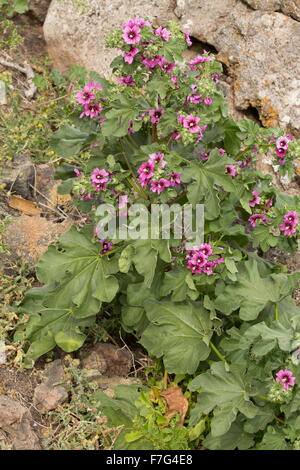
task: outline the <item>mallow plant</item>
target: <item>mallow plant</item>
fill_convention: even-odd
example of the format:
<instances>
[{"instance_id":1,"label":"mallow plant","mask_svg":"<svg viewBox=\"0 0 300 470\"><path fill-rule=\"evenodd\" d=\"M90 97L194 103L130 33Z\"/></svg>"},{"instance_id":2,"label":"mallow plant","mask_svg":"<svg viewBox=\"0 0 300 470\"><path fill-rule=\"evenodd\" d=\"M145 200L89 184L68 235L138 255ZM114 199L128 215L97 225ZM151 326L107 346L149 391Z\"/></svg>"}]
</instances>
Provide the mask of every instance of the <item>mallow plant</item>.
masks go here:
<instances>
[{"instance_id":1,"label":"mallow plant","mask_svg":"<svg viewBox=\"0 0 300 470\"><path fill-rule=\"evenodd\" d=\"M85 342L87 329L97 321L101 323L101 312L108 309L119 313L122 328L133 335L151 356L161 362L165 372L176 379L189 399L189 409L183 424L188 434L174 432L185 449L187 436L192 435L191 449L198 438L207 449L300 449L300 310L291 298L300 275L288 273L286 267L272 262L266 255L271 248L295 253L299 231L299 197L280 192L269 177L256 169L256 161L266 156L272 159L275 170L281 175L295 176L294 161L299 155L300 143L294 136L279 129L263 129L251 120L234 121L228 114L220 83L222 67L212 54L205 52L186 62L181 55L192 42L187 31L183 32L175 21L155 29L147 19L136 18L116 29L107 39L107 46L116 48L119 54L111 63L113 78L109 80L92 73L89 80L74 94L74 113L70 122L54 133L52 148L67 161L57 170L57 177L64 180L59 190L73 193L75 203L86 215L86 226L72 228L57 244L50 247L37 266L37 278L44 286L29 290L19 310L22 319L15 337L28 343L26 362L29 366L39 357L57 346L68 352L78 350ZM122 448L151 448L151 442L145 438L142 402L148 400L147 389L141 399L137 387L130 388L113 399L107 399L99 392L97 398L114 425L118 424L118 415L125 428ZM191 239L185 229L178 235L178 221L185 208L191 209L190 225L197 227Z\"/></svg>"}]
</instances>

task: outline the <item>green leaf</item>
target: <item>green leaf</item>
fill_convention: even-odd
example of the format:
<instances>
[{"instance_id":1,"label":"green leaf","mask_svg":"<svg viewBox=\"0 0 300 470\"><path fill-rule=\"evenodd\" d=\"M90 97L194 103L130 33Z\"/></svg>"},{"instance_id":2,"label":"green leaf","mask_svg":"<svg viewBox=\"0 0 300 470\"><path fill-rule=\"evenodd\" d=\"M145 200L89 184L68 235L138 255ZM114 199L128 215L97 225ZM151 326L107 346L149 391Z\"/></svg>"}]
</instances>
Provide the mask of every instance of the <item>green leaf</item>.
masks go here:
<instances>
[{"instance_id":1,"label":"green leaf","mask_svg":"<svg viewBox=\"0 0 300 470\"><path fill-rule=\"evenodd\" d=\"M90 134L74 127L68 125L64 125L57 131L53 135L51 139L50 145L53 150L59 155L65 157L71 157L79 153L90 138Z\"/></svg>"},{"instance_id":2,"label":"green leaf","mask_svg":"<svg viewBox=\"0 0 300 470\"><path fill-rule=\"evenodd\" d=\"M229 430L224 434L220 436L214 436L210 433L204 440L202 443L205 447L211 450L236 450L234 449L245 450L250 448L254 445L254 440L252 436L244 431L241 424L233 423Z\"/></svg>"},{"instance_id":3,"label":"green leaf","mask_svg":"<svg viewBox=\"0 0 300 470\"><path fill-rule=\"evenodd\" d=\"M268 404L259 407L259 410L257 414L254 418L250 419L247 420L244 425L244 431L251 433L255 433L266 428L267 425L275 419L274 407Z\"/></svg>"},{"instance_id":4,"label":"green leaf","mask_svg":"<svg viewBox=\"0 0 300 470\"><path fill-rule=\"evenodd\" d=\"M269 226L262 224L258 224L253 231L251 235L251 237L253 241L253 245L255 248L259 246L262 250L263 252L267 252L271 247L275 247L278 243L279 241L279 237L277 237L271 233Z\"/></svg>"},{"instance_id":5,"label":"green leaf","mask_svg":"<svg viewBox=\"0 0 300 470\"><path fill-rule=\"evenodd\" d=\"M165 366L169 373L188 374L194 373L198 366L200 361L204 361L209 356L210 350L208 346L209 341L212 335L211 322L209 318L209 314L200 304L188 302L184 303L176 303L166 300L161 301L154 299L150 299L145 301L145 307L148 319L150 324L143 333L141 339L141 343L149 352L157 357L163 357Z\"/></svg>"},{"instance_id":6,"label":"green leaf","mask_svg":"<svg viewBox=\"0 0 300 470\"><path fill-rule=\"evenodd\" d=\"M273 274L267 277L262 278L259 273L257 261L253 260L238 263L238 269L237 282L226 286L218 295L215 304L215 308L228 315L239 308L240 310L239 314L241 319L247 321L255 320L260 312L266 307L269 302L277 303L291 292L296 283L295 276L290 276L283 274Z\"/></svg>"},{"instance_id":7,"label":"green leaf","mask_svg":"<svg viewBox=\"0 0 300 470\"><path fill-rule=\"evenodd\" d=\"M227 432L235 419L239 410L248 417L253 418L257 412L257 408L250 400L250 391L244 380L244 372L241 367L231 365L227 372L224 362L216 362L211 365L210 371L202 374L193 379L189 386L191 391L201 390L198 397L198 406L206 414L214 409L214 415L211 422L211 431L213 436L219 436Z\"/></svg>"},{"instance_id":8,"label":"green leaf","mask_svg":"<svg viewBox=\"0 0 300 470\"><path fill-rule=\"evenodd\" d=\"M228 118L223 125L224 130L225 134L224 141L224 147L228 153L232 154L236 154L240 149L241 145L241 143L240 139L238 135L239 127L232 118Z\"/></svg>"},{"instance_id":9,"label":"green leaf","mask_svg":"<svg viewBox=\"0 0 300 470\"><path fill-rule=\"evenodd\" d=\"M285 439L285 437L284 433L280 430L272 426L268 426L267 431L264 435L262 441L257 447L261 450L288 450L289 448Z\"/></svg>"},{"instance_id":10,"label":"green leaf","mask_svg":"<svg viewBox=\"0 0 300 470\"><path fill-rule=\"evenodd\" d=\"M118 290L118 280L112 275L118 271L117 263L104 257L99 257L99 247L91 241L92 235L89 229L79 232L73 226L70 231L63 236L59 243L59 250L52 245L41 259L37 267L37 276L40 282L45 283L44 287L29 290L19 310L30 314L29 322L23 326L23 339L28 339L31 344L28 354L29 360L34 360L51 349L57 344L68 352L81 346L85 338L79 329L92 324L101 307L101 303L112 301Z\"/></svg>"},{"instance_id":11,"label":"green leaf","mask_svg":"<svg viewBox=\"0 0 300 470\"><path fill-rule=\"evenodd\" d=\"M176 267L176 268L166 273L161 290L161 296L167 296L172 292L171 300L176 302L184 301L188 297L195 301L199 294L194 284L192 274L182 267Z\"/></svg>"},{"instance_id":12,"label":"green leaf","mask_svg":"<svg viewBox=\"0 0 300 470\"><path fill-rule=\"evenodd\" d=\"M220 200L219 195L220 189L218 186L229 192L235 192L235 183L231 176L225 174L226 168L225 169L226 164L232 164L233 161L223 155L221 157L218 151L214 150L210 153L210 157L204 164L201 162L194 162L183 170L182 175L182 181L189 183L188 188L188 198L191 203L195 205L204 201L205 205L205 215L207 219L213 219L219 216L220 212ZM195 182L190 182L192 180Z\"/></svg>"}]
</instances>

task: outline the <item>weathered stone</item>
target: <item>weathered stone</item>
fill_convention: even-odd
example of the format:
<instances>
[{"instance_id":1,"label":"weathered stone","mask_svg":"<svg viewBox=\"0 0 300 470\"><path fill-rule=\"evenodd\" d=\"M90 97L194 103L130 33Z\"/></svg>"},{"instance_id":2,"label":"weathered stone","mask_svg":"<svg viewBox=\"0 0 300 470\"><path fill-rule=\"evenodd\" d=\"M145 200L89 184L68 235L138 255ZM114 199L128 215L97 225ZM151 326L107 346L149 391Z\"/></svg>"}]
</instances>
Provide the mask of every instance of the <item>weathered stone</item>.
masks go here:
<instances>
[{"instance_id":1,"label":"weathered stone","mask_svg":"<svg viewBox=\"0 0 300 470\"><path fill-rule=\"evenodd\" d=\"M4 168L1 168L1 181L6 185L6 189L11 191L13 193L20 195L26 199L30 199L32 195L32 189L31 187L34 183L34 167L32 162L30 158L26 155L20 155L16 157L12 162L8 162Z\"/></svg>"},{"instance_id":2,"label":"weathered stone","mask_svg":"<svg viewBox=\"0 0 300 470\"><path fill-rule=\"evenodd\" d=\"M108 76L110 72L109 64L116 55L116 51L105 49L105 37L114 28L119 26L130 18L141 16L153 18L155 16L166 18L175 17L172 13L173 0L149 0L145 2L141 0L130 1L118 0L85 0L86 7L80 8L70 0L63 1L55 0L51 3L44 26L44 33L48 51L53 60L55 67L64 72L73 64L79 64Z\"/></svg>"},{"instance_id":3,"label":"weathered stone","mask_svg":"<svg viewBox=\"0 0 300 470\"><path fill-rule=\"evenodd\" d=\"M263 125L267 127L278 126L286 127L291 130L300 128L300 82L299 78L300 26L298 22L280 13L273 13L257 11L253 11L245 15L238 15L233 11L227 19L226 25L220 28L214 39L214 45L220 51L218 56L220 60L226 64L233 79L234 101L237 108L241 110L253 107L257 109Z\"/></svg>"},{"instance_id":4,"label":"weathered stone","mask_svg":"<svg viewBox=\"0 0 300 470\"><path fill-rule=\"evenodd\" d=\"M68 393L66 389L62 384L65 380L65 376L63 366L61 360L56 360L46 366L44 373L44 381L39 385L35 388L33 400L34 404L40 411L45 412L56 409L58 405L59 405L67 401L68 397Z\"/></svg>"},{"instance_id":5,"label":"weathered stone","mask_svg":"<svg viewBox=\"0 0 300 470\"><path fill-rule=\"evenodd\" d=\"M109 64L115 55L115 51L105 49L105 35L130 18L141 16L155 18L157 23L162 24L169 19L177 19L183 27L189 29L192 36L202 42L212 46L219 52L218 58L227 66L227 71L232 79L233 109L241 111L256 107L263 125L267 127L280 125L291 130L300 129L300 88L299 84L300 68L299 60L300 48L300 24L294 19L281 13L266 10L278 9L297 19L299 10L299 0L291 0L258 1L247 0L248 4L241 0L215 0L211 2L204 0L168 0L143 2L139 0L88 0L86 13L80 13L70 1L64 2L52 0L44 26L45 36L55 67L63 71L75 63L108 76L110 72ZM256 6L261 10L255 11Z\"/></svg>"},{"instance_id":6,"label":"weathered stone","mask_svg":"<svg viewBox=\"0 0 300 470\"><path fill-rule=\"evenodd\" d=\"M30 0L29 5L29 12L42 24L44 23L51 0Z\"/></svg>"},{"instance_id":7,"label":"weathered stone","mask_svg":"<svg viewBox=\"0 0 300 470\"><path fill-rule=\"evenodd\" d=\"M295 19L300 20L300 4L299 0L244 0L249 6L256 10L275 11L280 11L289 16Z\"/></svg>"},{"instance_id":8,"label":"weathered stone","mask_svg":"<svg viewBox=\"0 0 300 470\"><path fill-rule=\"evenodd\" d=\"M4 237L4 241L11 254L21 258L32 265L36 264L40 258L45 252L50 244L55 242L64 233L70 229L72 223L68 220L61 223L55 223L41 217L24 215L19 217L14 218L7 228Z\"/></svg>"},{"instance_id":9,"label":"weathered stone","mask_svg":"<svg viewBox=\"0 0 300 470\"><path fill-rule=\"evenodd\" d=\"M128 350L120 348L112 344L106 343L99 343L87 347L83 350L80 353L81 364L83 368L97 371L99 373L104 374L108 377L119 376L127 376L132 366L132 357Z\"/></svg>"},{"instance_id":10,"label":"weathered stone","mask_svg":"<svg viewBox=\"0 0 300 470\"><path fill-rule=\"evenodd\" d=\"M38 438L32 428L33 421L29 410L23 406L17 401L10 398L4 395L0 395L0 429L12 444L13 449L18 450L40 450L41 448Z\"/></svg>"}]
</instances>

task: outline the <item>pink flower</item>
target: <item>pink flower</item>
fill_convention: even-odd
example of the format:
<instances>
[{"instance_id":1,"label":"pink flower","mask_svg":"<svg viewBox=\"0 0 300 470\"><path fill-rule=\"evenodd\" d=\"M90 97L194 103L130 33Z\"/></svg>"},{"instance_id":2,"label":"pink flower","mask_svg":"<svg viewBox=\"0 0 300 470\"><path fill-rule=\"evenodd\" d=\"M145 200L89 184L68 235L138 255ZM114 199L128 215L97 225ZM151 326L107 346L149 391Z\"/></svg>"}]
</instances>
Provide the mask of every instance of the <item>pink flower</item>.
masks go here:
<instances>
[{"instance_id":1,"label":"pink flower","mask_svg":"<svg viewBox=\"0 0 300 470\"><path fill-rule=\"evenodd\" d=\"M287 150L288 148L289 143L289 139L286 137L279 137L276 142L276 146L277 148Z\"/></svg>"},{"instance_id":2,"label":"pink flower","mask_svg":"<svg viewBox=\"0 0 300 470\"><path fill-rule=\"evenodd\" d=\"M93 181L92 184L92 185L95 189L97 191L102 191L106 190L106 184L105 182L101 183L97 183Z\"/></svg>"},{"instance_id":3,"label":"pink flower","mask_svg":"<svg viewBox=\"0 0 300 470\"><path fill-rule=\"evenodd\" d=\"M103 90L102 89L102 87L100 83L94 82L88 82L86 86L84 87L86 88L90 91L95 90L93 89L97 89L99 91Z\"/></svg>"},{"instance_id":4,"label":"pink flower","mask_svg":"<svg viewBox=\"0 0 300 470\"><path fill-rule=\"evenodd\" d=\"M149 155L149 162L151 162L155 164L160 164L160 166L162 169L166 167L167 163L164 159L164 154L162 153L154 153Z\"/></svg>"},{"instance_id":5,"label":"pink flower","mask_svg":"<svg viewBox=\"0 0 300 470\"><path fill-rule=\"evenodd\" d=\"M103 239L98 241L102 244L102 250L101 248L100 254L103 255L111 251L113 246L113 243L107 241Z\"/></svg>"},{"instance_id":6,"label":"pink flower","mask_svg":"<svg viewBox=\"0 0 300 470\"><path fill-rule=\"evenodd\" d=\"M204 161L208 160L209 156L210 156L210 152L205 152L207 153L203 153L199 155L199 159L204 160Z\"/></svg>"},{"instance_id":7,"label":"pink flower","mask_svg":"<svg viewBox=\"0 0 300 470\"><path fill-rule=\"evenodd\" d=\"M110 177L110 174L107 170L103 169L96 168L92 171L91 176L91 181L95 183L106 183L110 180L109 175Z\"/></svg>"},{"instance_id":8,"label":"pink flower","mask_svg":"<svg viewBox=\"0 0 300 470\"><path fill-rule=\"evenodd\" d=\"M196 265L200 267L203 267L207 262L207 257L203 252L199 251L199 252L197 251L190 260L191 264Z\"/></svg>"},{"instance_id":9,"label":"pink flower","mask_svg":"<svg viewBox=\"0 0 300 470\"><path fill-rule=\"evenodd\" d=\"M170 184L170 186L174 186L179 185L182 183L180 177L180 173L176 172L172 172L174 173L171 173L169 180Z\"/></svg>"},{"instance_id":10,"label":"pink flower","mask_svg":"<svg viewBox=\"0 0 300 470\"><path fill-rule=\"evenodd\" d=\"M199 125L198 124L200 120L200 118L196 116L190 115L189 115L184 118L182 122L183 126L189 130L190 132L195 133L199 132L201 129Z\"/></svg>"},{"instance_id":11,"label":"pink flower","mask_svg":"<svg viewBox=\"0 0 300 470\"><path fill-rule=\"evenodd\" d=\"M133 61L135 56L138 54L139 50L138 48L134 47L132 48L131 48L129 52L124 52L124 61L128 63L128 64L132 64Z\"/></svg>"},{"instance_id":12,"label":"pink flower","mask_svg":"<svg viewBox=\"0 0 300 470\"><path fill-rule=\"evenodd\" d=\"M179 132L177 131L173 131L171 135L171 139L173 140L177 140L181 138L181 136Z\"/></svg>"},{"instance_id":13,"label":"pink flower","mask_svg":"<svg viewBox=\"0 0 300 470\"><path fill-rule=\"evenodd\" d=\"M164 58L160 61L160 65L159 63L161 70L162 70L168 73L171 73L174 69L176 64L174 63L169 62Z\"/></svg>"},{"instance_id":14,"label":"pink flower","mask_svg":"<svg viewBox=\"0 0 300 470\"><path fill-rule=\"evenodd\" d=\"M207 105L208 105L212 104L213 100L210 98L205 98L204 100L204 104Z\"/></svg>"},{"instance_id":15,"label":"pink flower","mask_svg":"<svg viewBox=\"0 0 300 470\"><path fill-rule=\"evenodd\" d=\"M212 77L213 77L213 81L217 84L219 81L219 74L218 73L214 73Z\"/></svg>"},{"instance_id":16,"label":"pink flower","mask_svg":"<svg viewBox=\"0 0 300 470\"><path fill-rule=\"evenodd\" d=\"M93 93L91 91L88 87L89 86L85 86L83 90L84 91L78 91L76 94L76 101L81 104L85 104L83 105L90 103L90 101L96 98L96 95Z\"/></svg>"},{"instance_id":17,"label":"pink flower","mask_svg":"<svg viewBox=\"0 0 300 470\"><path fill-rule=\"evenodd\" d=\"M290 223L295 226L297 225L299 221L299 217L297 212L295 211L289 211L288 213L284 215L284 222L286 222Z\"/></svg>"},{"instance_id":18,"label":"pink flower","mask_svg":"<svg viewBox=\"0 0 300 470\"><path fill-rule=\"evenodd\" d=\"M151 27L150 22L138 17L138 18L133 19L128 22L123 24L123 26L124 28L128 26L129 27L137 26L142 27L146 26Z\"/></svg>"},{"instance_id":19,"label":"pink flower","mask_svg":"<svg viewBox=\"0 0 300 470\"><path fill-rule=\"evenodd\" d=\"M143 58L142 61L148 68L153 69L155 66L160 65L161 61L164 58L161 56L156 56L153 58Z\"/></svg>"},{"instance_id":20,"label":"pink flower","mask_svg":"<svg viewBox=\"0 0 300 470\"><path fill-rule=\"evenodd\" d=\"M94 118L98 116L99 112L100 114L103 108L101 107L96 103L88 103L84 105L84 111L81 113L80 118L84 117L85 116L89 116L90 118Z\"/></svg>"},{"instance_id":21,"label":"pink flower","mask_svg":"<svg viewBox=\"0 0 300 470\"><path fill-rule=\"evenodd\" d=\"M212 268L214 267L214 263L212 262L207 262L203 267L202 269L204 273L208 275L212 275L213 273Z\"/></svg>"},{"instance_id":22,"label":"pink flower","mask_svg":"<svg viewBox=\"0 0 300 470\"><path fill-rule=\"evenodd\" d=\"M131 86L135 86L135 83L131 75L127 75L129 76L118 77L117 79L120 85L123 86L127 86L125 85Z\"/></svg>"},{"instance_id":23,"label":"pink flower","mask_svg":"<svg viewBox=\"0 0 300 470\"><path fill-rule=\"evenodd\" d=\"M157 192L155 193L159 194L166 188L170 186L170 182L166 179L164 178L160 178L162 179L152 181L151 183L151 187L150 188L152 192Z\"/></svg>"},{"instance_id":24,"label":"pink flower","mask_svg":"<svg viewBox=\"0 0 300 470\"><path fill-rule=\"evenodd\" d=\"M279 226L280 231L283 231L285 236L294 235L296 233L296 229L295 226L291 223L285 222Z\"/></svg>"},{"instance_id":25,"label":"pink flower","mask_svg":"<svg viewBox=\"0 0 300 470\"><path fill-rule=\"evenodd\" d=\"M124 41L128 44L135 44L140 42L141 38L140 31L141 31L139 26L134 25L132 26L125 26L125 28L123 30L123 37Z\"/></svg>"},{"instance_id":26,"label":"pink flower","mask_svg":"<svg viewBox=\"0 0 300 470\"><path fill-rule=\"evenodd\" d=\"M154 33L156 35L160 36L164 41L168 41L171 34L172 33L165 28L161 26L155 30Z\"/></svg>"},{"instance_id":27,"label":"pink flower","mask_svg":"<svg viewBox=\"0 0 300 470\"><path fill-rule=\"evenodd\" d=\"M206 57L198 55L198 56L194 57L196 58L191 59L189 63L192 65L197 65L204 62L211 61L212 61L212 58L210 57Z\"/></svg>"},{"instance_id":28,"label":"pink flower","mask_svg":"<svg viewBox=\"0 0 300 470\"><path fill-rule=\"evenodd\" d=\"M137 171L139 174L139 179L141 183L142 186L146 186L151 178L152 178L154 170L154 163L150 161L149 161L141 164L141 165Z\"/></svg>"},{"instance_id":29,"label":"pink flower","mask_svg":"<svg viewBox=\"0 0 300 470\"><path fill-rule=\"evenodd\" d=\"M178 87L179 89L178 80L176 76L172 76L171 79L171 81L175 84L175 88L178 89Z\"/></svg>"},{"instance_id":30,"label":"pink flower","mask_svg":"<svg viewBox=\"0 0 300 470\"><path fill-rule=\"evenodd\" d=\"M284 148L276 148L276 155L279 157L284 157L286 154L287 150Z\"/></svg>"},{"instance_id":31,"label":"pink flower","mask_svg":"<svg viewBox=\"0 0 300 470\"><path fill-rule=\"evenodd\" d=\"M198 94L191 94L193 95L188 95L187 97L187 101L189 101L194 104L198 104L202 102L202 96Z\"/></svg>"},{"instance_id":32,"label":"pink flower","mask_svg":"<svg viewBox=\"0 0 300 470\"><path fill-rule=\"evenodd\" d=\"M127 204L129 201L129 199L127 195L124 195L119 197L119 208L121 209L125 208Z\"/></svg>"},{"instance_id":33,"label":"pink flower","mask_svg":"<svg viewBox=\"0 0 300 470\"><path fill-rule=\"evenodd\" d=\"M251 207L255 207L255 205L260 203L261 199L262 198L258 195L261 194L255 190L253 191L252 192L252 196L253 196L252 200L249 201L249 206Z\"/></svg>"},{"instance_id":34,"label":"pink flower","mask_svg":"<svg viewBox=\"0 0 300 470\"><path fill-rule=\"evenodd\" d=\"M233 177L236 177L238 173L237 172L237 171L234 166L235 165L226 165L226 169L225 174L227 174Z\"/></svg>"},{"instance_id":35,"label":"pink flower","mask_svg":"<svg viewBox=\"0 0 300 470\"><path fill-rule=\"evenodd\" d=\"M280 370L280 371L276 373L276 382L277 382L281 383L282 387L286 389L295 385L295 378L290 370L284 369L286 370Z\"/></svg>"},{"instance_id":36,"label":"pink flower","mask_svg":"<svg viewBox=\"0 0 300 470\"><path fill-rule=\"evenodd\" d=\"M218 148L219 154L222 155L226 153L226 150L222 148Z\"/></svg>"},{"instance_id":37,"label":"pink flower","mask_svg":"<svg viewBox=\"0 0 300 470\"><path fill-rule=\"evenodd\" d=\"M189 32L188 31L184 31L185 36L185 40L187 44L187 46L192 46L192 42L190 38Z\"/></svg>"},{"instance_id":38,"label":"pink flower","mask_svg":"<svg viewBox=\"0 0 300 470\"><path fill-rule=\"evenodd\" d=\"M151 123L156 124L157 124L162 116L163 112L163 110L162 106L158 106L158 108L149 110L149 114L151 118Z\"/></svg>"},{"instance_id":39,"label":"pink flower","mask_svg":"<svg viewBox=\"0 0 300 470\"><path fill-rule=\"evenodd\" d=\"M189 261L187 265L187 268L191 270L192 272L192 274L201 274L202 272L202 268L199 266L191 263L191 261Z\"/></svg>"},{"instance_id":40,"label":"pink flower","mask_svg":"<svg viewBox=\"0 0 300 470\"><path fill-rule=\"evenodd\" d=\"M210 245L206 243L199 245L198 251L203 253L207 256L208 256L212 255L213 251Z\"/></svg>"},{"instance_id":41,"label":"pink flower","mask_svg":"<svg viewBox=\"0 0 300 470\"><path fill-rule=\"evenodd\" d=\"M255 228L257 224L257 221L260 220L265 224L267 224L267 220L265 215L261 214L254 214L250 216L248 220L250 224L253 228Z\"/></svg>"},{"instance_id":42,"label":"pink flower","mask_svg":"<svg viewBox=\"0 0 300 470\"><path fill-rule=\"evenodd\" d=\"M266 205L266 209L267 207L268 209L272 206L273 202L273 196L267 201Z\"/></svg>"},{"instance_id":43,"label":"pink flower","mask_svg":"<svg viewBox=\"0 0 300 470\"><path fill-rule=\"evenodd\" d=\"M82 172L76 168L73 169L73 170L77 177L80 178L81 176L82 174L83 176L83 172Z\"/></svg>"}]
</instances>

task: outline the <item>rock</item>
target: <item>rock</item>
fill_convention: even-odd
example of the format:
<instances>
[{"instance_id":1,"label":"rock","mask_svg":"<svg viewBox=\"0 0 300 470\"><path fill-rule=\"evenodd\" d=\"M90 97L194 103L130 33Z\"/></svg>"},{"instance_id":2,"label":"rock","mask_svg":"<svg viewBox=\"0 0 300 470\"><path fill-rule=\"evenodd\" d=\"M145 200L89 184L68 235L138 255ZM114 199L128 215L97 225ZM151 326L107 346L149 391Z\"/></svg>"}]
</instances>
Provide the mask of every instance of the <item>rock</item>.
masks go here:
<instances>
[{"instance_id":1,"label":"rock","mask_svg":"<svg viewBox=\"0 0 300 470\"><path fill-rule=\"evenodd\" d=\"M54 63L54 67L64 72L74 64L84 65L88 69L100 72L106 76L110 75L109 64L117 54L114 50L105 49L105 36L114 28L131 18L142 16L153 18L154 16L165 17L175 17L167 6L175 3L171 0L149 0L145 2L141 0L132 1L116 0L86 0L86 6L81 9L70 0L63 1L57 0L52 0L44 25L44 34L48 51Z\"/></svg>"},{"instance_id":2,"label":"rock","mask_svg":"<svg viewBox=\"0 0 300 470\"><path fill-rule=\"evenodd\" d=\"M104 377L96 377L92 380L97 383L99 387L104 393L110 397L114 397L114 390L116 386L121 385L140 385L141 383L140 379L134 378L128 378L120 377L116 376L111 378L103 376Z\"/></svg>"},{"instance_id":3,"label":"rock","mask_svg":"<svg viewBox=\"0 0 300 470\"><path fill-rule=\"evenodd\" d=\"M29 11L34 17L36 19L42 24L44 23L51 0L30 0L29 5Z\"/></svg>"},{"instance_id":4,"label":"rock","mask_svg":"<svg viewBox=\"0 0 300 470\"><path fill-rule=\"evenodd\" d=\"M300 20L300 4L299 0L245 0L246 3L251 7L256 10L275 11L280 11L289 16L297 20Z\"/></svg>"},{"instance_id":5,"label":"rock","mask_svg":"<svg viewBox=\"0 0 300 470\"><path fill-rule=\"evenodd\" d=\"M68 220L61 223L55 223L41 217L22 215L22 216L14 218L12 222L8 225L3 238L6 245L11 254L21 258L31 265L35 265L43 254L44 254L50 244L55 242L64 233L70 229L72 222Z\"/></svg>"},{"instance_id":6,"label":"rock","mask_svg":"<svg viewBox=\"0 0 300 470\"><path fill-rule=\"evenodd\" d=\"M40 450L41 448L38 438L32 428L33 422L31 414L28 409L23 406L17 401L10 398L4 395L0 395L0 429L12 443L13 450Z\"/></svg>"},{"instance_id":7,"label":"rock","mask_svg":"<svg viewBox=\"0 0 300 470\"><path fill-rule=\"evenodd\" d=\"M169 19L178 19L184 28L188 28L194 38L215 48L218 52L218 58L227 66L227 70L232 80L234 110L243 111L254 108L258 110L260 120L264 126L269 127L279 125L291 131L300 129L300 88L299 84L300 68L299 58L300 48L300 25L294 18L299 19L299 0L246 0L215 0L211 2L204 0L152 0L145 3L140 0L135 2L118 0L89 0L86 13L79 12L70 1L62 3L58 0L52 0L44 26L44 31L49 53L53 60L55 67L63 71L75 63L109 76L109 63L115 55L114 51L105 49L104 43L106 34L130 18L138 16L147 16L151 19L156 18L158 23L163 24ZM278 8L286 14L278 13Z\"/></svg>"},{"instance_id":8,"label":"rock","mask_svg":"<svg viewBox=\"0 0 300 470\"><path fill-rule=\"evenodd\" d=\"M226 25L220 28L214 38L214 45L219 51L218 58L226 64L233 79L234 101L236 107L242 111L252 107L257 109L262 123L265 127L281 126L291 130L300 128L300 82L299 78L300 66L298 58L300 53L300 30L299 23L294 20L279 13L273 13L257 11L253 11L247 14L242 15L232 12L227 19Z\"/></svg>"},{"instance_id":9,"label":"rock","mask_svg":"<svg viewBox=\"0 0 300 470\"><path fill-rule=\"evenodd\" d=\"M47 164L39 164L36 169L36 201L43 204L43 212L50 215L54 215L53 209L59 206L67 209L71 209L72 205L71 201L72 199L70 194L59 194L57 190L61 183L61 180L54 180L55 168ZM45 205L49 207L49 209L46 208Z\"/></svg>"},{"instance_id":10,"label":"rock","mask_svg":"<svg viewBox=\"0 0 300 470\"><path fill-rule=\"evenodd\" d=\"M45 412L56 409L58 405L62 404L68 400L68 393L65 387L60 383L63 383L65 379L64 371L62 361L58 359L47 365L44 372L44 382L36 387L34 393L33 402L37 409L43 412Z\"/></svg>"},{"instance_id":11,"label":"rock","mask_svg":"<svg viewBox=\"0 0 300 470\"><path fill-rule=\"evenodd\" d=\"M9 162L6 163L6 167L2 169L1 175L1 179L6 186L6 189L11 191L13 193L20 195L26 199L30 199L32 196L32 189L31 187L34 183L35 174L34 170L34 166L31 160L27 155L23 154L16 157L14 159L11 163Z\"/></svg>"},{"instance_id":12,"label":"rock","mask_svg":"<svg viewBox=\"0 0 300 470\"><path fill-rule=\"evenodd\" d=\"M112 344L106 343L99 343L87 347L80 352L81 366L86 369L92 370L105 375L108 377L119 376L127 376L132 366L132 356L126 349L122 349Z\"/></svg>"}]
</instances>

